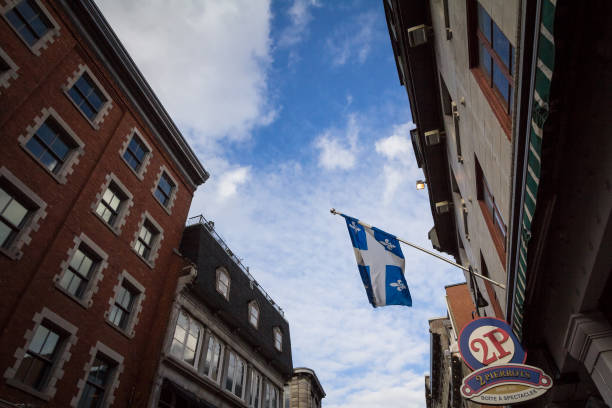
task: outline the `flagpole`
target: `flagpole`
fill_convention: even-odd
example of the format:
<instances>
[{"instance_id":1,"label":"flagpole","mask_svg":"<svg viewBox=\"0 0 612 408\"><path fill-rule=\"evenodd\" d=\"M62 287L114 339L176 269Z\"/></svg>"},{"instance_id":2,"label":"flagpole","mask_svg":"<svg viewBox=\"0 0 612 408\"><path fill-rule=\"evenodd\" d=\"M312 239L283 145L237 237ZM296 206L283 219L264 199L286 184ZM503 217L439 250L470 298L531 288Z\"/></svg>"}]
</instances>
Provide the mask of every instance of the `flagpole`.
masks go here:
<instances>
[{"instance_id":1,"label":"flagpole","mask_svg":"<svg viewBox=\"0 0 612 408\"><path fill-rule=\"evenodd\" d=\"M472 267L466 267L450 260L434 252L400 238L396 237L399 241L428 254L459 268L469 273L493 284L505 290L505 285L495 281L479 273L475 272ZM330 213L337 215L344 216L344 214L335 210L334 208L330 209ZM372 226L362 221L358 221L359 224L367 228L372 228Z\"/></svg>"}]
</instances>

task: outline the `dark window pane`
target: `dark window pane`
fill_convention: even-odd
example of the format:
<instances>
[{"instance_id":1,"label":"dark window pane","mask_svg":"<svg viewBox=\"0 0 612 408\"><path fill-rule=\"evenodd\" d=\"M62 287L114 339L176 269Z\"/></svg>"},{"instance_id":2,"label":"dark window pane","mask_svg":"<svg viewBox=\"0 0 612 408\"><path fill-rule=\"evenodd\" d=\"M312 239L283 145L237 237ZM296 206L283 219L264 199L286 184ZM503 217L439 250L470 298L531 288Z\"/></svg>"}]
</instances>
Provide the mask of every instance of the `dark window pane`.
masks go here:
<instances>
[{"instance_id":1,"label":"dark window pane","mask_svg":"<svg viewBox=\"0 0 612 408\"><path fill-rule=\"evenodd\" d=\"M37 138L33 137L26 143L26 147L35 157L39 158L42 155L45 150L43 146L38 142Z\"/></svg>"},{"instance_id":2,"label":"dark window pane","mask_svg":"<svg viewBox=\"0 0 612 408\"><path fill-rule=\"evenodd\" d=\"M75 87L72 87L68 92L70 96L78 107L79 107L84 100L80 93L78 91Z\"/></svg>"},{"instance_id":3,"label":"dark window pane","mask_svg":"<svg viewBox=\"0 0 612 408\"><path fill-rule=\"evenodd\" d=\"M104 102L104 100L99 94L96 90L94 90L89 94L88 99L92 106L94 110L99 111L101 108Z\"/></svg>"},{"instance_id":4,"label":"dark window pane","mask_svg":"<svg viewBox=\"0 0 612 408\"><path fill-rule=\"evenodd\" d=\"M509 99L509 83L506 78L503 74L498 66L495 63L493 66L493 82L496 88L502 95L505 102L508 103Z\"/></svg>"},{"instance_id":5,"label":"dark window pane","mask_svg":"<svg viewBox=\"0 0 612 408\"><path fill-rule=\"evenodd\" d=\"M501 59L508 70L512 69L511 68L510 61L510 50L511 46L508 40L501 31L497 25L498 24L493 23L493 49L498 55Z\"/></svg>"},{"instance_id":6,"label":"dark window pane","mask_svg":"<svg viewBox=\"0 0 612 408\"><path fill-rule=\"evenodd\" d=\"M481 5L479 3L478 8L478 25L479 29L491 43L491 18Z\"/></svg>"},{"instance_id":7,"label":"dark window pane","mask_svg":"<svg viewBox=\"0 0 612 408\"><path fill-rule=\"evenodd\" d=\"M70 148L58 135L58 137L54 142L51 147L51 149L56 155L59 159L64 160L66 157L70 149Z\"/></svg>"},{"instance_id":8,"label":"dark window pane","mask_svg":"<svg viewBox=\"0 0 612 408\"><path fill-rule=\"evenodd\" d=\"M0 246L6 247L11 241L12 229L6 224L2 221L0 221Z\"/></svg>"},{"instance_id":9,"label":"dark window pane","mask_svg":"<svg viewBox=\"0 0 612 408\"><path fill-rule=\"evenodd\" d=\"M85 115L85 116L91 120L95 119L96 113L87 103L82 103L80 106L81 109Z\"/></svg>"},{"instance_id":10,"label":"dark window pane","mask_svg":"<svg viewBox=\"0 0 612 408\"><path fill-rule=\"evenodd\" d=\"M37 17L30 21L30 25L36 36L39 38L43 37L45 33L49 30L49 27L44 21Z\"/></svg>"},{"instance_id":11,"label":"dark window pane","mask_svg":"<svg viewBox=\"0 0 612 408\"><path fill-rule=\"evenodd\" d=\"M43 165L50 171L52 172L58 168L58 161L49 152L45 150L45 152L41 155L40 160Z\"/></svg>"},{"instance_id":12,"label":"dark window pane","mask_svg":"<svg viewBox=\"0 0 612 408\"><path fill-rule=\"evenodd\" d=\"M24 19L28 21L36 17L37 13L34 9L33 6L29 0L24 0L19 3L16 7L16 8Z\"/></svg>"},{"instance_id":13,"label":"dark window pane","mask_svg":"<svg viewBox=\"0 0 612 408\"><path fill-rule=\"evenodd\" d=\"M19 17L15 11L16 10L11 10L5 14L5 16L9 22L15 29L19 31L22 27L24 24L20 17Z\"/></svg>"},{"instance_id":14,"label":"dark window pane","mask_svg":"<svg viewBox=\"0 0 612 408\"><path fill-rule=\"evenodd\" d=\"M479 56L480 64L481 67L489 78L491 77L491 58L487 50L483 44L479 44L480 48Z\"/></svg>"},{"instance_id":15,"label":"dark window pane","mask_svg":"<svg viewBox=\"0 0 612 408\"><path fill-rule=\"evenodd\" d=\"M36 132L36 135L40 138L42 142L47 143L45 144L50 145L52 144L54 139L56 138L57 132L48 125L48 122L44 122L39 128Z\"/></svg>"}]
</instances>

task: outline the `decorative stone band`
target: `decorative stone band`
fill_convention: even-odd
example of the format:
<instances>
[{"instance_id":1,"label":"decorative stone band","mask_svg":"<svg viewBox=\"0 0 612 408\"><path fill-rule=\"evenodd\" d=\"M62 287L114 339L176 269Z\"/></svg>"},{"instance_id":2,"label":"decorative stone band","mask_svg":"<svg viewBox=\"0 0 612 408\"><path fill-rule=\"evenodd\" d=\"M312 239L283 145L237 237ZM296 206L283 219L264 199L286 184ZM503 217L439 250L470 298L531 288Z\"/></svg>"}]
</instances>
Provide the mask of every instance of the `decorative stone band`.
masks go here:
<instances>
[{"instance_id":1,"label":"decorative stone band","mask_svg":"<svg viewBox=\"0 0 612 408\"><path fill-rule=\"evenodd\" d=\"M475 371L463 379L461 394L465 397L479 403L495 405L505 405L533 399L543 394L552 387L552 379L539 368L521 364L502 364L483 368Z\"/></svg>"}]
</instances>

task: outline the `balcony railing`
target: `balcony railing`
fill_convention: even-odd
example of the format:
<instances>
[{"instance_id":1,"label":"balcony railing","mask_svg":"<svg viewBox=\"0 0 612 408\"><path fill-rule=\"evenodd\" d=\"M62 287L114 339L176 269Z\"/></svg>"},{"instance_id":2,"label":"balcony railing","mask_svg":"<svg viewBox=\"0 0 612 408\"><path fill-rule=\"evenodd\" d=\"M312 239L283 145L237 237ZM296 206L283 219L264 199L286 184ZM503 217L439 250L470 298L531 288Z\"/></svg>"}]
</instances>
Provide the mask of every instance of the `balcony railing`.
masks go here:
<instances>
[{"instance_id":1,"label":"balcony railing","mask_svg":"<svg viewBox=\"0 0 612 408\"><path fill-rule=\"evenodd\" d=\"M275 309L284 317L284 312L283 310L258 283L250 273L248 267L243 265L240 259L236 256L223 239L216 231L214 227L214 223L212 221L208 221L203 215L196 215L198 216L191 217L187 219L187 226L191 226L197 224L202 224L211 235L217 241L230 257L248 278L250 282L251 288L257 287L264 296Z\"/></svg>"}]
</instances>

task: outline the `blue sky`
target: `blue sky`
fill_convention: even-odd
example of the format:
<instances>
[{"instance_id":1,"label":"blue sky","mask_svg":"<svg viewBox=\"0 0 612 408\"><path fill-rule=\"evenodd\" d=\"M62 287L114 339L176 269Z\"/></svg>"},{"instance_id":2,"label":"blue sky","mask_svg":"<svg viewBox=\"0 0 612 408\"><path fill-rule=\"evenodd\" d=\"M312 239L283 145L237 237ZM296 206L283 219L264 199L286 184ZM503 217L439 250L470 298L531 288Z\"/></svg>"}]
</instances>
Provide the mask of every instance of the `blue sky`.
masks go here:
<instances>
[{"instance_id":1,"label":"blue sky","mask_svg":"<svg viewBox=\"0 0 612 408\"><path fill-rule=\"evenodd\" d=\"M424 407L424 376L429 370L428 318L445 315L444 285L463 281L461 272L405 246L406 277L415 307L372 308L367 301L343 219L329 214L332 207L430 249L427 233L433 224L426 191L415 191L415 181L423 176L414 159L408 131L413 127L406 92L399 84L381 1L299 0L274 1L236 0L133 0L129 2L104 0L99 6L212 177L195 194L190 214L201 214L215 222L216 229L285 312L290 325L294 366L314 368L327 394L323 406L335 408Z\"/></svg>"}]
</instances>

